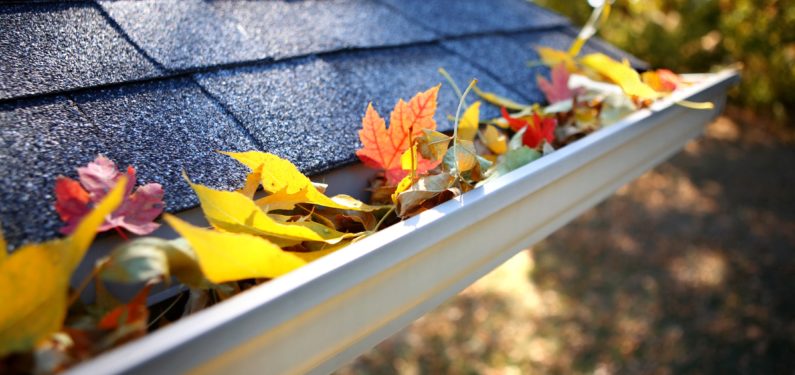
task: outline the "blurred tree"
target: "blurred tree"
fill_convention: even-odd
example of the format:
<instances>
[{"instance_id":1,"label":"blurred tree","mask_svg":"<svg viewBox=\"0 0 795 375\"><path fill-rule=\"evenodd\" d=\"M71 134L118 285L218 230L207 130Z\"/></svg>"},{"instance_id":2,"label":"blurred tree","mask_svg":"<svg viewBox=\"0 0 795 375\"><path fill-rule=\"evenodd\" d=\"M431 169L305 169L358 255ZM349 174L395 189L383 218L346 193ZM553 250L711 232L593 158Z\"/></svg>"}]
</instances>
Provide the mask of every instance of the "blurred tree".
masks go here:
<instances>
[{"instance_id":1,"label":"blurred tree","mask_svg":"<svg viewBox=\"0 0 795 375\"><path fill-rule=\"evenodd\" d=\"M703 72L738 62L742 63L742 84L731 94L734 102L755 111L772 113L779 121L795 118L795 19L795 0L617 0L608 21L598 33L601 37L649 62L656 67L667 67L680 72ZM581 25L586 21L591 9L585 0L535 0L541 5L557 10Z\"/></svg>"}]
</instances>

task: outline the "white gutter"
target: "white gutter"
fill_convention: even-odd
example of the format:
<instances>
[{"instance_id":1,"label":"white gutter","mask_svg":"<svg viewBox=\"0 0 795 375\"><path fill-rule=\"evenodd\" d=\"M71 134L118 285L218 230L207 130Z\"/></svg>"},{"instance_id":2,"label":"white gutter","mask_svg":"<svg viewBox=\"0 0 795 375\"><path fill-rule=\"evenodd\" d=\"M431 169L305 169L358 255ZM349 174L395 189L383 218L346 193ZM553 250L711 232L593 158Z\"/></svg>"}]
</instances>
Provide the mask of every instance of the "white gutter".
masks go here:
<instances>
[{"instance_id":1,"label":"white gutter","mask_svg":"<svg viewBox=\"0 0 795 375\"><path fill-rule=\"evenodd\" d=\"M654 104L651 109L638 111L615 125L603 129L465 195L396 225L286 275L198 313L72 369L71 374L126 373L169 374L187 372L213 374L249 373L268 374L328 373L341 366L440 304L521 250L539 241L610 195L618 188L676 153L722 110L727 88L738 79L734 70L701 77L705 80ZM684 99L715 102L716 110L693 110L674 104Z\"/></svg>"}]
</instances>

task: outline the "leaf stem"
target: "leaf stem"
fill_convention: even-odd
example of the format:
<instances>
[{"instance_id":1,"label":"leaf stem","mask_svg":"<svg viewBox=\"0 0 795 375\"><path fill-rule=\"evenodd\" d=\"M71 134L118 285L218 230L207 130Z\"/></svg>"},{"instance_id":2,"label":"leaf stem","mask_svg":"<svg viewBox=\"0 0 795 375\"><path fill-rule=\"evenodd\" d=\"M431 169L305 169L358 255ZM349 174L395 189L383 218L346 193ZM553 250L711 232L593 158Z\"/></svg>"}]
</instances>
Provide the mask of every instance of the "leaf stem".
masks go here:
<instances>
[{"instance_id":1,"label":"leaf stem","mask_svg":"<svg viewBox=\"0 0 795 375\"><path fill-rule=\"evenodd\" d=\"M443 68L439 67L438 71L450 84L453 89L460 100L464 97L460 89L449 73Z\"/></svg>"},{"instance_id":2,"label":"leaf stem","mask_svg":"<svg viewBox=\"0 0 795 375\"><path fill-rule=\"evenodd\" d=\"M126 241L130 241L128 237L121 228L117 226L118 227L114 227L115 230L122 239Z\"/></svg>"},{"instance_id":3,"label":"leaf stem","mask_svg":"<svg viewBox=\"0 0 795 375\"><path fill-rule=\"evenodd\" d=\"M472 89L477 83L477 79L472 79L464 92L460 98L456 112L455 120L454 124L453 143L453 150L454 162L456 170L456 174L459 179L462 179L458 163L457 152L457 146L458 136L457 136L460 118L461 111L464 104L465 98Z\"/></svg>"},{"instance_id":4,"label":"leaf stem","mask_svg":"<svg viewBox=\"0 0 795 375\"><path fill-rule=\"evenodd\" d=\"M161 312L157 317L150 321L147 325L147 330L152 327L155 323L164 317L176 304L181 298L182 294L179 294L167 308L162 311Z\"/></svg>"},{"instance_id":5,"label":"leaf stem","mask_svg":"<svg viewBox=\"0 0 795 375\"><path fill-rule=\"evenodd\" d=\"M374 226L373 232L377 232L378 231L380 227L388 216L395 211L396 207L395 205L392 205L388 211L384 214L375 227Z\"/></svg>"}]
</instances>

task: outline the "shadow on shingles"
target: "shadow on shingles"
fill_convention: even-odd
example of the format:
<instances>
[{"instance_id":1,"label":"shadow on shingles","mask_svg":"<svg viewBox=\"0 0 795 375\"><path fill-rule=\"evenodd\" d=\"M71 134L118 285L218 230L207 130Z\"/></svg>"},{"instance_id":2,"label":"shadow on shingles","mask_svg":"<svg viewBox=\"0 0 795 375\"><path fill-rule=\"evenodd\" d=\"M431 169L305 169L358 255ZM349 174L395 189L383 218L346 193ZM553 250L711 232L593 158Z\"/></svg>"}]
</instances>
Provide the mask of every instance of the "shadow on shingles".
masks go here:
<instances>
[{"instance_id":1,"label":"shadow on shingles","mask_svg":"<svg viewBox=\"0 0 795 375\"><path fill-rule=\"evenodd\" d=\"M751 124L725 117L710 126L705 139L690 143L682 153L619 190L617 194L551 236L519 259L528 264L512 272L525 275L523 280L504 274L487 276L462 294L339 371L345 373L561 373L790 373L795 366L795 301L791 298L795 277L795 172L795 147ZM496 345L484 351L476 339L464 340L460 337L485 337ZM515 288L513 293L489 294L497 288ZM475 315L485 310L484 320L462 318ZM452 326L450 333L436 328Z\"/></svg>"}]
</instances>

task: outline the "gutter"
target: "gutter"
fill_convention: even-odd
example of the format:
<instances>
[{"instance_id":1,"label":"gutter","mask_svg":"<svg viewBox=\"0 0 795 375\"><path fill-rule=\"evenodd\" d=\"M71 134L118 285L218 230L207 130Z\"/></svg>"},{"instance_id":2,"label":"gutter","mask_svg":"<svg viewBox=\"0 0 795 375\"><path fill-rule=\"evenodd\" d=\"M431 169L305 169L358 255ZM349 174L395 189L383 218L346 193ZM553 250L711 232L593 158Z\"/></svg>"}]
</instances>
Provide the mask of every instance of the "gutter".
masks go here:
<instances>
[{"instance_id":1,"label":"gutter","mask_svg":"<svg viewBox=\"0 0 795 375\"><path fill-rule=\"evenodd\" d=\"M70 369L67 374L123 373L167 374L188 372L203 374L238 373L278 374L330 373L429 311L523 249L539 241L612 194L618 188L675 154L691 139L703 133L704 126L722 111L729 86L738 81L737 73L731 70L697 77L703 81L675 93L653 105L504 176L426 212L399 223L281 277L239 295ZM682 100L715 102L714 110L693 110L675 104Z\"/></svg>"}]
</instances>

